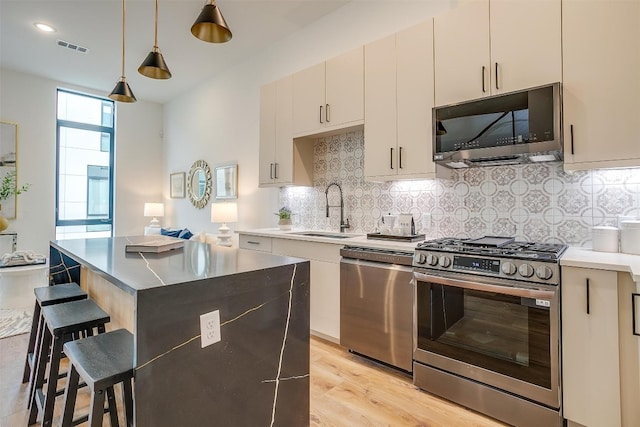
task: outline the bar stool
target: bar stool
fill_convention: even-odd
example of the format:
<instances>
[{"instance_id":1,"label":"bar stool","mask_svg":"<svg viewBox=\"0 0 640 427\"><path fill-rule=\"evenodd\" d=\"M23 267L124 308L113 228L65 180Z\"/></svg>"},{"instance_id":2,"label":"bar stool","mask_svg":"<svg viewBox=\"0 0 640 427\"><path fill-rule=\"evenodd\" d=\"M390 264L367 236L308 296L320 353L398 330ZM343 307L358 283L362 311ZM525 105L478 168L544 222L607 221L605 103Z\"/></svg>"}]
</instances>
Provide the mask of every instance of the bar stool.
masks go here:
<instances>
[{"instance_id":1,"label":"bar stool","mask_svg":"<svg viewBox=\"0 0 640 427\"><path fill-rule=\"evenodd\" d=\"M88 295L74 282L63 284L43 287L34 289L35 298L36 298L30 335L28 345L22 382L23 384L29 381L33 367L33 355L37 353L36 345L37 341L37 337L41 336L44 323L42 320L41 307L79 300L86 299Z\"/></svg>"},{"instance_id":2,"label":"bar stool","mask_svg":"<svg viewBox=\"0 0 640 427\"><path fill-rule=\"evenodd\" d=\"M123 396L127 426L133 427L133 405L131 380L133 379L133 335L125 329L120 329L110 332L70 342L64 343L64 351L70 361L64 398L64 405L62 427L69 427L88 421L90 427L102 426L103 416L105 412L104 406L105 394L107 395L108 409L112 427L119 427L118 418L114 389L114 385L122 382ZM89 415L73 420L73 416L79 380L81 377L92 391Z\"/></svg>"},{"instance_id":3,"label":"bar stool","mask_svg":"<svg viewBox=\"0 0 640 427\"><path fill-rule=\"evenodd\" d=\"M50 427L52 423L60 361L63 351L63 344L80 335L91 336L95 327L99 333L105 333L105 324L110 321L110 316L105 312L93 301L88 299L42 307L42 314L44 323L43 332L35 362L32 390L30 397L30 406L29 425L35 423L40 411L43 415L42 426ZM45 390L45 375L48 360L49 372L46 381L46 394Z\"/></svg>"}]
</instances>

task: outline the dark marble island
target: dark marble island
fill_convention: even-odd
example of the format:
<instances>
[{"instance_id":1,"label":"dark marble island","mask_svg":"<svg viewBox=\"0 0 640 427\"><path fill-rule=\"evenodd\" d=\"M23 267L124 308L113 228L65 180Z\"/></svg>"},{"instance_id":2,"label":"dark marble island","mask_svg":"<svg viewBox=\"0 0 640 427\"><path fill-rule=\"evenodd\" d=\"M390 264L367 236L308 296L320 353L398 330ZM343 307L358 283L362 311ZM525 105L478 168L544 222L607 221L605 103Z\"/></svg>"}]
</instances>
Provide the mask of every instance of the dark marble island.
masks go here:
<instances>
[{"instance_id":1,"label":"dark marble island","mask_svg":"<svg viewBox=\"0 0 640 427\"><path fill-rule=\"evenodd\" d=\"M123 326L135 335L135 378L134 385L136 426L305 426L309 424L309 261L188 241L183 248L160 254L125 252L125 244L157 238L157 236L128 237L51 241L51 278L57 283L78 277L81 285L98 304L112 316L111 329ZM220 341L202 348L200 316L219 309L220 323Z\"/></svg>"}]
</instances>

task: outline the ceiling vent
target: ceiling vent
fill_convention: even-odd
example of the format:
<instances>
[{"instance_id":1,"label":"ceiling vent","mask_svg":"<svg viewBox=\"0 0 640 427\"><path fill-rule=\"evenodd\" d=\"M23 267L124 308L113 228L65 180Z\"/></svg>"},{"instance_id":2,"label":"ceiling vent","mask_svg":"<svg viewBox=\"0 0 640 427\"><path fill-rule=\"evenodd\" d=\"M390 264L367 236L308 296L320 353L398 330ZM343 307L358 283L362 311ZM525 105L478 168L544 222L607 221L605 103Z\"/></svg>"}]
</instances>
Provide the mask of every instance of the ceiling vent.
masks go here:
<instances>
[{"instance_id":1,"label":"ceiling vent","mask_svg":"<svg viewBox=\"0 0 640 427\"><path fill-rule=\"evenodd\" d=\"M80 53L88 53L90 49L65 41L61 40L57 40L57 45Z\"/></svg>"}]
</instances>

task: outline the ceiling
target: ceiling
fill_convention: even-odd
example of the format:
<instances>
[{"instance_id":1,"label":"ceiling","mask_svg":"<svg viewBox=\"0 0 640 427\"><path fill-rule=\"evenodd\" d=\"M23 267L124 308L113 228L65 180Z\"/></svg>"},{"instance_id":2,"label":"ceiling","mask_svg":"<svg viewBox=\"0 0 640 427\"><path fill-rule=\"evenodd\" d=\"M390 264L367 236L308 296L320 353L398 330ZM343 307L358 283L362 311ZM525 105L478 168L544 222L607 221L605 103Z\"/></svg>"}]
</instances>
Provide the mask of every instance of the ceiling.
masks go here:
<instances>
[{"instance_id":1,"label":"ceiling","mask_svg":"<svg viewBox=\"0 0 640 427\"><path fill-rule=\"evenodd\" d=\"M223 44L208 43L195 38L189 30L205 4L205 0L159 0L158 45L173 76L170 80L155 80L139 75L137 68L153 47L155 0L129 0L126 4L126 36L125 75L137 99L164 103L292 33L314 22L348 3L346 0L220 0L216 2L223 14L233 34L232 40ZM0 0L0 67L28 73L71 84L110 93L121 74L122 22L122 2L118 0ZM57 29L55 33L43 33L34 27L34 22L43 22ZM58 40L88 48L88 53L83 53L58 45Z\"/></svg>"}]
</instances>

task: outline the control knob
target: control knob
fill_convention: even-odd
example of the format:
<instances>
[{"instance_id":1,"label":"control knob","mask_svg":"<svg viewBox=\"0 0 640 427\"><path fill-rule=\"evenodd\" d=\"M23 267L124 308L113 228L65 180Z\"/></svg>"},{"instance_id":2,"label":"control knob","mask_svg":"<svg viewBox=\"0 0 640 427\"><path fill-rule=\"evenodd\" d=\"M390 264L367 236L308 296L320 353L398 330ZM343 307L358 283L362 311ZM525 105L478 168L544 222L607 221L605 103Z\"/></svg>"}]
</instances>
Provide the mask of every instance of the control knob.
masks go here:
<instances>
[{"instance_id":1,"label":"control knob","mask_svg":"<svg viewBox=\"0 0 640 427\"><path fill-rule=\"evenodd\" d=\"M426 260L427 262L427 257L422 253L416 253L415 258L415 262L418 264L425 264Z\"/></svg>"},{"instance_id":2,"label":"control knob","mask_svg":"<svg viewBox=\"0 0 640 427\"><path fill-rule=\"evenodd\" d=\"M501 267L501 270L504 274L509 275L513 275L516 273L517 269L514 263L508 261L504 263L503 263Z\"/></svg>"},{"instance_id":3,"label":"control knob","mask_svg":"<svg viewBox=\"0 0 640 427\"><path fill-rule=\"evenodd\" d=\"M526 278L530 277L534 274L534 270L532 266L529 264L524 263L519 266L518 271L521 276Z\"/></svg>"},{"instance_id":4,"label":"control knob","mask_svg":"<svg viewBox=\"0 0 640 427\"><path fill-rule=\"evenodd\" d=\"M550 279L553 275L552 269L550 267L546 266L541 266L536 269L536 276L542 280L546 280Z\"/></svg>"},{"instance_id":5,"label":"control knob","mask_svg":"<svg viewBox=\"0 0 640 427\"><path fill-rule=\"evenodd\" d=\"M450 266L451 262L450 258L446 256L441 256L439 259L439 265L442 267L446 268Z\"/></svg>"},{"instance_id":6,"label":"control knob","mask_svg":"<svg viewBox=\"0 0 640 427\"><path fill-rule=\"evenodd\" d=\"M428 254L426 258L426 262L431 266L436 266L438 263L438 257L432 254Z\"/></svg>"}]
</instances>

